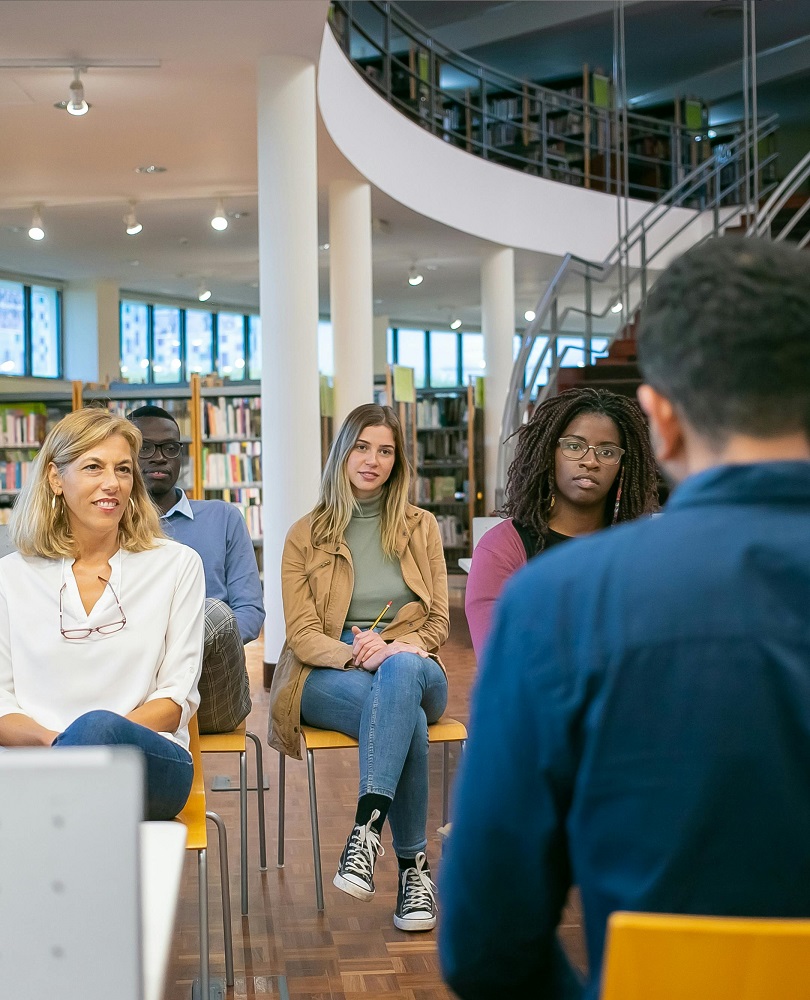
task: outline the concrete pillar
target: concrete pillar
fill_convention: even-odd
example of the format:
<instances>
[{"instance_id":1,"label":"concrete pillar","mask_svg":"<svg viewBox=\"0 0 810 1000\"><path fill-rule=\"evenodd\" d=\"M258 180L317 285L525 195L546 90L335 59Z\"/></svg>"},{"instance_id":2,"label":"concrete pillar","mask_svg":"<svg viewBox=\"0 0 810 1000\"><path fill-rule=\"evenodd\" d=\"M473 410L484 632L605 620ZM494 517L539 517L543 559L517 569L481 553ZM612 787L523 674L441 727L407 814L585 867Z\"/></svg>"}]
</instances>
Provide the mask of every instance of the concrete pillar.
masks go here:
<instances>
[{"instance_id":1,"label":"concrete pillar","mask_svg":"<svg viewBox=\"0 0 810 1000\"><path fill-rule=\"evenodd\" d=\"M371 238L371 186L366 182L340 179L329 184L330 302L334 352L335 420L336 429L353 408L373 400L373 304Z\"/></svg>"},{"instance_id":2,"label":"concrete pillar","mask_svg":"<svg viewBox=\"0 0 810 1000\"><path fill-rule=\"evenodd\" d=\"M487 514L497 506L495 491L498 453L501 437L501 424L513 363L513 338L515 331L515 302L514 251L510 248L501 248L487 255L482 262L481 278L482 328L486 366L485 395L485 509Z\"/></svg>"},{"instance_id":3,"label":"concrete pillar","mask_svg":"<svg viewBox=\"0 0 810 1000\"><path fill-rule=\"evenodd\" d=\"M258 181L260 301L263 362L262 389L264 584L267 616L265 624L265 663L275 663L285 637L281 600L280 569L284 538L291 524L315 506L320 478L320 432L317 339L318 310L316 108L316 69L314 63L296 55L277 55L261 58L258 67Z\"/></svg>"},{"instance_id":4,"label":"concrete pillar","mask_svg":"<svg viewBox=\"0 0 810 1000\"><path fill-rule=\"evenodd\" d=\"M384 377L388 362L388 338L389 316L374 316L373 321L373 368L374 376Z\"/></svg>"},{"instance_id":5,"label":"concrete pillar","mask_svg":"<svg viewBox=\"0 0 810 1000\"><path fill-rule=\"evenodd\" d=\"M71 283L65 287L63 294L64 326L64 371L66 379L98 383L106 383L120 378L120 321L119 290L117 283L110 281Z\"/></svg>"}]
</instances>

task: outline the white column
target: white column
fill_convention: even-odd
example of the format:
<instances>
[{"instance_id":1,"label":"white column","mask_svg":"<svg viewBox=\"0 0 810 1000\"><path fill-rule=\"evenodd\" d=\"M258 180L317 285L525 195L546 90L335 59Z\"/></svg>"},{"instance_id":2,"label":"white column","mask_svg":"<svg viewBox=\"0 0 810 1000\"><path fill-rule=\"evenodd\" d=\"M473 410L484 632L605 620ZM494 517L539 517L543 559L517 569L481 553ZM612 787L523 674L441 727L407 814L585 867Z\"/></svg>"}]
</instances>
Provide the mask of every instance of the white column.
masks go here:
<instances>
[{"instance_id":1,"label":"white column","mask_svg":"<svg viewBox=\"0 0 810 1000\"><path fill-rule=\"evenodd\" d=\"M280 582L280 565L285 535L291 524L315 505L320 475L320 431L317 344L318 302L316 112L316 68L312 62L297 56L276 55L262 58L258 66L258 179L260 302L262 329L262 391L264 582L267 617L265 624L265 663L276 663L284 638Z\"/></svg>"},{"instance_id":2,"label":"white column","mask_svg":"<svg viewBox=\"0 0 810 1000\"><path fill-rule=\"evenodd\" d=\"M335 425L336 429L353 408L373 400L373 311L370 185L366 182L340 179L329 184L330 298L330 308L334 349Z\"/></svg>"},{"instance_id":3,"label":"white column","mask_svg":"<svg viewBox=\"0 0 810 1000\"><path fill-rule=\"evenodd\" d=\"M490 253L482 262L481 276L482 327L486 367L485 394L485 509L488 514L496 505L495 494L498 452L500 443L502 418L513 365L513 338L515 331L515 302L514 251L510 248L501 248Z\"/></svg>"},{"instance_id":4,"label":"white column","mask_svg":"<svg viewBox=\"0 0 810 1000\"><path fill-rule=\"evenodd\" d=\"M120 313L118 284L111 281L69 283L65 288L63 297L64 309L64 378L106 384L120 377Z\"/></svg>"}]
</instances>

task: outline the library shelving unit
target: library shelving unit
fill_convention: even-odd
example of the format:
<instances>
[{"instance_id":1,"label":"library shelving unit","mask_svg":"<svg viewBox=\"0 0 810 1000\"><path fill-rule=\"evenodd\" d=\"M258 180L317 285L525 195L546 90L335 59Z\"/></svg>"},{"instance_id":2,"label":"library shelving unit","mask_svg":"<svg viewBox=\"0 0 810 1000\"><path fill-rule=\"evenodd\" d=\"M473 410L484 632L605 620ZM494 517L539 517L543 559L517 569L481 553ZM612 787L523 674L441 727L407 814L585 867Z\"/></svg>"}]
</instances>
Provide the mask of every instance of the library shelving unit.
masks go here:
<instances>
[{"instance_id":1,"label":"library shelving unit","mask_svg":"<svg viewBox=\"0 0 810 1000\"><path fill-rule=\"evenodd\" d=\"M416 475L415 503L435 513L441 533L449 572L458 572L458 558L471 555L472 541L472 519L483 514L484 476L483 432L483 415L480 379L465 388L417 390L416 417L417 454L415 463Z\"/></svg>"},{"instance_id":2,"label":"library shelving unit","mask_svg":"<svg viewBox=\"0 0 810 1000\"><path fill-rule=\"evenodd\" d=\"M14 502L30 473L32 464L49 429L67 413L79 405L81 383L73 383L72 392L62 391L27 391L18 395L0 392L0 524L7 523Z\"/></svg>"},{"instance_id":3,"label":"library shelving unit","mask_svg":"<svg viewBox=\"0 0 810 1000\"><path fill-rule=\"evenodd\" d=\"M260 391L258 383L233 384L201 388L200 466L202 475L202 497L206 499L221 499L238 506L246 520L255 547L260 551L262 540L261 406Z\"/></svg>"}]
</instances>

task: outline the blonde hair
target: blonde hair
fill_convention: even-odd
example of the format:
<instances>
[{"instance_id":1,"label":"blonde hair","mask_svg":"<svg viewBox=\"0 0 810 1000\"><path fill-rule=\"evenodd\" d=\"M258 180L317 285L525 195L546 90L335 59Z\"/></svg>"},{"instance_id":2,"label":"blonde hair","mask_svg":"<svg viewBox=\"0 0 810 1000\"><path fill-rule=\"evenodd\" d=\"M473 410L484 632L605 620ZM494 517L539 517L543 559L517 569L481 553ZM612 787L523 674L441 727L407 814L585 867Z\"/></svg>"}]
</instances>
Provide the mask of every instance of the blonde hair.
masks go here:
<instances>
[{"instance_id":1,"label":"blonde hair","mask_svg":"<svg viewBox=\"0 0 810 1000\"><path fill-rule=\"evenodd\" d=\"M323 472L318 501L311 514L311 534L314 545L333 544L341 542L354 512L360 508L352 492L346 468L348 458L363 430L370 426L386 426L392 431L395 447L394 465L388 479L383 486L383 501L381 515L381 541L384 554L392 559L396 556L398 536L405 524L405 511L408 500L410 473L400 421L391 407L374 404L363 404L352 411L345 419L332 445Z\"/></svg>"},{"instance_id":2,"label":"blonde hair","mask_svg":"<svg viewBox=\"0 0 810 1000\"><path fill-rule=\"evenodd\" d=\"M19 496L12 513L9 526L10 538L23 555L49 558L74 557L78 554L71 532L64 499L53 492L48 477L51 464L63 475L69 465L95 446L115 435L123 437L129 446L133 468L133 483L130 499L119 525L119 544L125 551L138 552L154 548L156 539L164 537L157 511L146 489L137 460L142 441L141 433L133 424L105 409L87 408L70 413L55 425L48 434L33 464L30 476Z\"/></svg>"}]
</instances>

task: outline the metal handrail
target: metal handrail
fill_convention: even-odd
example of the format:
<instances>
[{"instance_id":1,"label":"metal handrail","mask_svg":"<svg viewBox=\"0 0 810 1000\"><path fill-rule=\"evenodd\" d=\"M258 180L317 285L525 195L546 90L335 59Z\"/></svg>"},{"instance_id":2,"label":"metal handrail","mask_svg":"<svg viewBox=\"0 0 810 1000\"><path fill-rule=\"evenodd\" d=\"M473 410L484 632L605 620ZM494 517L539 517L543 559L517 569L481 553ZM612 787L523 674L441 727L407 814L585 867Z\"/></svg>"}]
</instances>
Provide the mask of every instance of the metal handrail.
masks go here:
<instances>
[{"instance_id":1,"label":"metal handrail","mask_svg":"<svg viewBox=\"0 0 810 1000\"><path fill-rule=\"evenodd\" d=\"M709 208L713 210L712 230L694 242L702 242L739 219L745 210L745 204L740 202L723 210L722 223L719 210L731 193L748 187L753 169L748 162L743 174L724 184L721 175L729 163L715 156L692 171L645 212L600 262L588 262L567 253L535 309L535 317L525 330L513 368L501 428L497 484L502 489L505 483L511 447L506 444L523 423L540 371L548 366L547 384L539 390L536 402L541 402L554 391L565 353L557 350L558 337L571 335L566 329L566 319L575 313L586 317L586 343L590 342L593 320L604 318L612 307L626 295L616 327L625 326L645 299L651 279L650 264L694 223L701 219L700 213L692 213L648 254L646 248L651 232L672 208L683 204L699 185L714 189ZM606 299L600 312L590 307L592 283L604 285L610 280L630 252L639 249L640 262L626 278L624 289ZM732 145L744 150L776 130L776 116L771 116L740 135ZM561 312L561 297L568 277L581 278L585 287L585 303L568 304ZM529 373L527 366L538 336L547 337L547 341ZM760 171L769 165L774 157L767 157L757 165ZM766 196L776 185L762 184L761 193ZM548 365L550 352L554 352L553 361Z\"/></svg>"},{"instance_id":2,"label":"metal handrail","mask_svg":"<svg viewBox=\"0 0 810 1000\"><path fill-rule=\"evenodd\" d=\"M619 141L611 108L592 101L586 92L579 97L516 77L477 60L432 38L426 30L393 3L370 0L333 0L330 21L337 40L352 63L389 103L447 141L507 166L610 191L618 188L614 167ZM645 140L667 140L670 152L659 157L637 148L627 153L631 164L657 176L636 176L630 183L630 195L652 200L670 187L670 183L688 169L696 138L709 140L706 132L628 110L627 121L631 143L637 147ZM438 68L453 70L470 81L455 88L440 84ZM561 132L551 127L560 114L578 116L578 125L567 124ZM408 98L394 92L393 76L401 76ZM367 26L370 17L377 18L377 33ZM358 56L354 42L359 41L367 52ZM373 63L377 63L371 76L364 71ZM408 46L408 55L403 59L402 46ZM501 129L502 142L493 141ZM508 108L510 101L517 102L514 111Z\"/></svg>"},{"instance_id":3,"label":"metal handrail","mask_svg":"<svg viewBox=\"0 0 810 1000\"><path fill-rule=\"evenodd\" d=\"M810 150L806 155L799 161L776 188L750 224L746 233L747 236L760 236L770 234L772 226L778 214L782 211L789 200L810 176ZM781 240L786 238L810 207L810 198L795 214L784 228L772 239ZM798 245L805 246L810 236L810 232Z\"/></svg>"}]
</instances>

